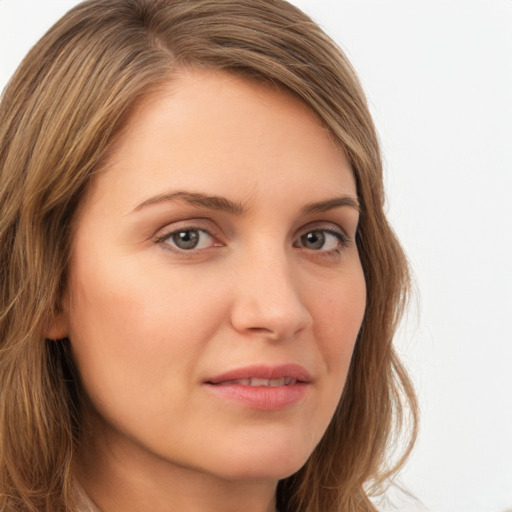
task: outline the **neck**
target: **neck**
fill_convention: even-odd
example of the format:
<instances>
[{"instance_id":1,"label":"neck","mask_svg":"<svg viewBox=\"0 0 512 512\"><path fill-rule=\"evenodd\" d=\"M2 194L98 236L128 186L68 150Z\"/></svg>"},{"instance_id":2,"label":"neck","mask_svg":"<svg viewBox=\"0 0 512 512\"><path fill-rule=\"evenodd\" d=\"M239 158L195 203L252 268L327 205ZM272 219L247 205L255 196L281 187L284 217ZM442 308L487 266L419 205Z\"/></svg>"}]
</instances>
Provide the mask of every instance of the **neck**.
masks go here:
<instances>
[{"instance_id":1,"label":"neck","mask_svg":"<svg viewBox=\"0 0 512 512\"><path fill-rule=\"evenodd\" d=\"M277 482L262 480L225 479L193 468L181 467L146 451L141 447L119 443L109 437L104 439L96 437L82 443L75 461L75 473L81 487L100 512L140 512L140 510L150 510L154 512L190 512L200 510L210 512L239 512L242 504L245 512L275 512L275 494Z\"/></svg>"}]
</instances>

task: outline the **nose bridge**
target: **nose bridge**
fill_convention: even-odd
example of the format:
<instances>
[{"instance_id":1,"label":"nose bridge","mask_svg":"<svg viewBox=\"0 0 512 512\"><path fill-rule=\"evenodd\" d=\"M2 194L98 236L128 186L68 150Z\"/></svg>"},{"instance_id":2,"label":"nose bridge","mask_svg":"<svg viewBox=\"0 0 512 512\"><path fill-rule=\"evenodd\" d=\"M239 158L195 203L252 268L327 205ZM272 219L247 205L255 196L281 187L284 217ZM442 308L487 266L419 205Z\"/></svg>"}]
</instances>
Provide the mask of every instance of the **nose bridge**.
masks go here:
<instances>
[{"instance_id":1,"label":"nose bridge","mask_svg":"<svg viewBox=\"0 0 512 512\"><path fill-rule=\"evenodd\" d=\"M277 247L274 243L271 248L260 246L257 250L249 252L241 259L237 274L236 296L234 301L232 315L232 324L237 330L246 332L259 333L274 339L281 339L289 337L306 328L311 323L311 316L300 294L300 283L291 256L284 247Z\"/></svg>"}]
</instances>

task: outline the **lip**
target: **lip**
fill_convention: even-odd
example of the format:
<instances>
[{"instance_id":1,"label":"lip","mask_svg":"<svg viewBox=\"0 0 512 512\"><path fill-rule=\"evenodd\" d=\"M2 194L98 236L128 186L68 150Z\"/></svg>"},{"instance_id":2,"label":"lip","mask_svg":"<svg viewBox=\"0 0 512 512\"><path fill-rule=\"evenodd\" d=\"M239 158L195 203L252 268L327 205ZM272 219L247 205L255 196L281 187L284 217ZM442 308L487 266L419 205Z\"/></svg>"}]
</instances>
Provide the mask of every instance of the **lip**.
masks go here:
<instances>
[{"instance_id":1,"label":"lip","mask_svg":"<svg viewBox=\"0 0 512 512\"><path fill-rule=\"evenodd\" d=\"M223 382L253 378L259 378L273 380L273 379L290 378L304 383L308 383L312 380L309 372L303 367L297 364L284 364L279 366L260 365L256 365L235 369L227 372L207 379L206 383L215 384L219 384Z\"/></svg>"},{"instance_id":2,"label":"lip","mask_svg":"<svg viewBox=\"0 0 512 512\"><path fill-rule=\"evenodd\" d=\"M288 408L298 403L304 398L311 382L311 376L305 368L296 364L286 364L276 366L256 365L235 369L207 379L203 384L211 393L224 400L234 402L241 406L263 411L276 411ZM244 381L249 379L256 379L277 380L284 379L293 381L293 383L285 385L252 385L235 381Z\"/></svg>"}]
</instances>

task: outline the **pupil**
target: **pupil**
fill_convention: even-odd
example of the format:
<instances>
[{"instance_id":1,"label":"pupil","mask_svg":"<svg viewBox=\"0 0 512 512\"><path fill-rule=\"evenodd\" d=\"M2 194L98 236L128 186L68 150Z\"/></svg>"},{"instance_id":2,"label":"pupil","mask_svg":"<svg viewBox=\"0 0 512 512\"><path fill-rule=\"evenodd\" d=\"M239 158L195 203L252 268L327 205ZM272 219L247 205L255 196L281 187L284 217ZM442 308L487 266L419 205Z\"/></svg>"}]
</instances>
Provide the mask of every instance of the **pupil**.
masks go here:
<instances>
[{"instance_id":1,"label":"pupil","mask_svg":"<svg viewBox=\"0 0 512 512\"><path fill-rule=\"evenodd\" d=\"M308 248L315 249L320 249L324 246L325 242L325 236L323 232L319 231L315 231L308 233L302 237L304 246Z\"/></svg>"},{"instance_id":2,"label":"pupil","mask_svg":"<svg viewBox=\"0 0 512 512\"><path fill-rule=\"evenodd\" d=\"M184 231L173 234L172 238L174 243L181 249L192 249L196 247L198 243L199 239L199 235L197 231L190 230Z\"/></svg>"}]
</instances>

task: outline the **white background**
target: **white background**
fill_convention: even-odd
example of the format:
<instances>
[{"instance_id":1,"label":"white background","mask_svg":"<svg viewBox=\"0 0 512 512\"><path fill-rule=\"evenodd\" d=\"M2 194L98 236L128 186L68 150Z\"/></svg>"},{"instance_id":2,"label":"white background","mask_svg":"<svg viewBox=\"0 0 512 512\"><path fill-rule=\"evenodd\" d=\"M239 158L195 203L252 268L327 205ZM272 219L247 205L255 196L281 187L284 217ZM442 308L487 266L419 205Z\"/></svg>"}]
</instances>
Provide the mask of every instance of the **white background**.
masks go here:
<instances>
[{"instance_id":1,"label":"white background","mask_svg":"<svg viewBox=\"0 0 512 512\"><path fill-rule=\"evenodd\" d=\"M400 480L431 512L504 512L512 509L512 200L512 0L297 0L293 1L311 15L341 45L359 73L377 123L384 152L389 215L409 255L416 281L418 306L401 333L398 345L417 385L422 412L421 433L416 449ZM0 0L0 88L2 88L27 50L57 18L77 2L70 0ZM419 509L418 503L395 501L400 512Z\"/></svg>"}]
</instances>

